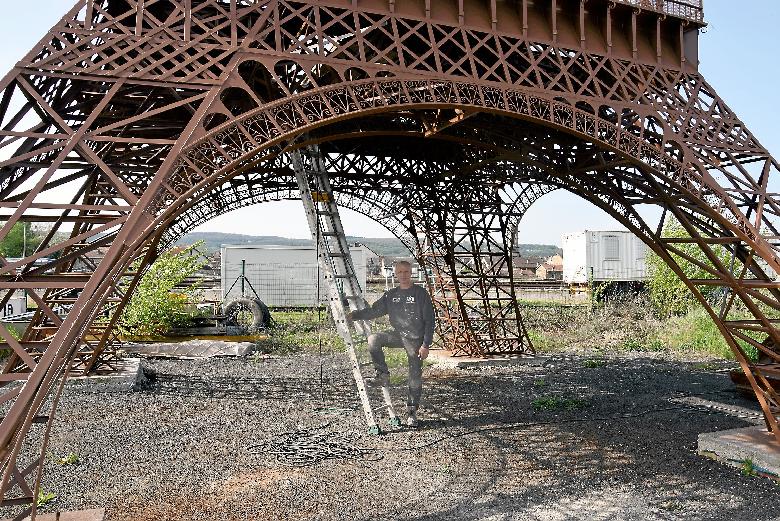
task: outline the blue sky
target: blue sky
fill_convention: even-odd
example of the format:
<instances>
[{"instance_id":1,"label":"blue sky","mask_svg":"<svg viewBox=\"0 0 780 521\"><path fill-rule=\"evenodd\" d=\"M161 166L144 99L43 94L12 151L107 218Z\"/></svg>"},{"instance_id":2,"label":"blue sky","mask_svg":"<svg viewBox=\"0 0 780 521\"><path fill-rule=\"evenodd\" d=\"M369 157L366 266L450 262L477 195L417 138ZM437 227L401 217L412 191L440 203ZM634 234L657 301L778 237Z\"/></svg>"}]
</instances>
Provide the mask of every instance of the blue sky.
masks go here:
<instances>
[{"instance_id":1,"label":"blue sky","mask_svg":"<svg viewBox=\"0 0 780 521\"><path fill-rule=\"evenodd\" d=\"M780 83L777 52L780 48L780 0L705 0L705 15L709 26L700 38L700 71L765 146L776 155L780 155L779 105ZM570 195L554 192L539 200L527 214L520 232L521 242L549 243L560 244L560 234L583 229L613 229L618 226L612 219L589 203ZM68 0L34 0L27 2L6 2L14 6L2 8L0 19L0 70L7 71L36 44L44 34L75 2ZM202 230L297 237L309 236L302 208L298 202L264 204L230 213L202 226ZM362 216L345 211L344 224L348 234L361 236L389 236L389 232Z\"/></svg>"}]
</instances>

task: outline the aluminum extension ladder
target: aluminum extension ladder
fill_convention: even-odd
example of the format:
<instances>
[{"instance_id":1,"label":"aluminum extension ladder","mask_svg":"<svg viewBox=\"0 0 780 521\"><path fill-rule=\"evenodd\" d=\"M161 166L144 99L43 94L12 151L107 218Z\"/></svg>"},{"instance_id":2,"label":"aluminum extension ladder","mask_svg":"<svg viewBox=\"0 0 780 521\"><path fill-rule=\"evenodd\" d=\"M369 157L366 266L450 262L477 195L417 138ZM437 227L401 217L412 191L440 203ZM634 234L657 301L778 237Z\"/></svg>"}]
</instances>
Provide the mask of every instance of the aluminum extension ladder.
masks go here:
<instances>
[{"instance_id":1,"label":"aluminum extension ladder","mask_svg":"<svg viewBox=\"0 0 780 521\"><path fill-rule=\"evenodd\" d=\"M330 310L337 330L345 344L367 424L372 434L380 434L381 430L377 422L369 399L356 350L356 343L346 318L345 301L351 310L365 309L366 305L356 274L331 187L318 147L310 146L303 150L295 150L290 155L313 240L317 243L318 259L324 278ZM400 422L394 409L388 387L381 387L381 394L392 426L400 426ZM366 338L370 333L370 325L365 321L354 321L356 332Z\"/></svg>"}]
</instances>

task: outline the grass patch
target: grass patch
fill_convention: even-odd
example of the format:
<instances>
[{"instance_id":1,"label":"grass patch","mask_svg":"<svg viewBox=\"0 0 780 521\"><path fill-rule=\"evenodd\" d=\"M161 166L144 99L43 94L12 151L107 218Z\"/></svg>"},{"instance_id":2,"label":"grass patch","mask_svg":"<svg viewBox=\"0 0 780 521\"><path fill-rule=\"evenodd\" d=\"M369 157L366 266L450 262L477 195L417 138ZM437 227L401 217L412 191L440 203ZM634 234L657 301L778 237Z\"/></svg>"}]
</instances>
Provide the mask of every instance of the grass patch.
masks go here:
<instances>
[{"instance_id":1,"label":"grass patch","mask_svg":"<svg viewBox=\"0 0 780 521\"><path fill-rule=\"evenodd\" d=\"M752 459L748 458L743 460L740 467L742 474L746 476L754 476L757 474L754 463L753 463Z\"/></svg>"},{"instance_id":2,"label":"grass patch","mask_svg":"<svg viewBox=\"0 0 780 521\"><path fill-rule=\"evenodd\" d=\"M702 307L695 307L685 314L664 319L657 317L646 297L639 295L606 301L593 307L549 304L545 306L531 302L523 302L523 317L529 332L529 337L539 353L549 353L573 350L608 352L671 352L700 357L715 357L734 361L734 355L709 314ZM729 320L748 319L752 317L745 309L736 306L729 314ZM757 360L758 353L755 348L739 339L740 346L753 361ZM761 334L756 334L756 340L762 340Z\"/></svg>"},{"instance_id":3,"label":"grass patch","mask_svg":"<svg viewBox=\"0 0 780 521\"><path fill-rule=\"evenodd\" d=\"M543 387L547 385L547 382L543 379L535 379L533 382L533 386L537 388L539 388Z\"/></svg>"},{"instance_id":4,"label":"grass patch","mask_svg":"<svg viewBox=\"0 0 780 521\"><path fill-rule=\"evenodd\" d=\"M686 314L670 318L657 334L657 340L675 351L705 354L731 360L735 359L733 353L708 313L702 308L694 308ZM751 346L742 345L750 358L757 359L757 351Z\"/></svg>"},{"instance_id":5,"label":"grass patch","mask_svg":"<svg viewBox=\"0 0 780 521\"><path fill-rule=\"evenodd\" d=\"M547 352L554 351L557 346L553 339L548 337L546 333L536 330L528 330L528 335L531 342L537 352Z\"/></svg>"},{"instance_id":6,"label":"grass patch","mask_svg":"<svg viewBox=\"0 0 780 521\"><path fill-rule=\"evenodd\" d=\"M540 411L571 410L575 410L583 408L587 405L587 401L583 399L562 397L558 396L547 396L538 398L532 401L532 406L535 410Z\"/></svg>"},{"instance_id":7,"label":"grass patch","mask_svg":"<svg viewBox=\"0 0 780 521\"><path fill-rule=\"evenodd\" d=\"M268 329L268 338L262 340L257 343L257 351L264 354L290 354L307 351L318 351L321 345L324 351L335 351L342 352L346 349L344 343L330 322L327 310L302 310L300 311L273 311L274 325Z\"/></svg>"}]
</instances>

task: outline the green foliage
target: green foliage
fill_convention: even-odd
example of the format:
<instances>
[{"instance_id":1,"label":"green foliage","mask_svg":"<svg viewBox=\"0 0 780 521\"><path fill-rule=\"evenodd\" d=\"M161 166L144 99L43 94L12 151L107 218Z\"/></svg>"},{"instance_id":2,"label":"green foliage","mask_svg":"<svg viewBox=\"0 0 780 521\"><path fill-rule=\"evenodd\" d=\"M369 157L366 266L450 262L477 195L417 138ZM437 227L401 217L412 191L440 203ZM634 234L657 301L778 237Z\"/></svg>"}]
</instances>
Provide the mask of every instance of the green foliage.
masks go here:
<instances>
[{"instance_id":1,"label":"green foliage","mask_svg":"<svg viewBox=\"0 0 780 521\"><path fill-rule=\"evenodd\" d=\"M590 294L590 304L592 308L596 308L604 299L615 287L614 281L607 281L597 284L589 274L589 279L588 284L591 289Z\"/></svg>"},{"instance_id":2,"label":"green foliage","mask_svg":"<svg viewBox=\"0 0 780 521\"><path fill-rule=\"evenodd\" d=\"M57 460L57 463L61 465L73 465L79 463L79 458L77 454L71 452L66 456L62 457Z\"/></svg>"},{"instance_id":3,"label":"green foliage","mask_svg":"<svg viewBox=\"0 0 780 521\"><path fill-rule=\"evenodd\" d=\"M532 405L533 408L538 411L573 410L581 409L587 405L587 401L579 398L571 398L556 396L549 396L547 397L541 397L533 400Z\"/></svg>"},{"instance_id":4,"label":"green foliage","mask_svg":"<svg viewBox=\"0 0 780 521\"><path fill-rule=\"evenodd\" d=\"M540 353L552 351L563 346L555 344L545 332L529 329L528 332L528 336L536 351Z\"/></svg>"},{"instance_id":5,"label":"green foliage","mask_svg":"<svg viewBox=\"0 0 780 521\"><path fill-rule=\"evenodd\" d=\"M0 253L4 257L21 257L25 254L30 255L40 245L42 238L39 234L32 229L32 224L28 222L17 222L12 227L4 239L0 243Z\"/></svg>"},{"instance_id":6,"label":"green foliage","mask_svg":"<svg viewBox=\"0 0 780 521\"><path fill-rule=\"evenodd\" d=\"M707 311L698 306L693 308L684 315L671 317L657 333L657 341L667 346L673 351L686 352L695 352L712 355L722 358L734 359L733 353ZM754 349L744 346L749 356L753 356Z\"/></svg>"},{"instance_id":7,"label":"green foliage","mask_svg":"<svg viewBox=\"0 0 780 521\"><path fill-rule=\"evenodd\" d=\"M754 463L753 463L752 459L748 458L743 460L741 464L741 473L746 476L754 476L757 474Z\"/></svg>"},{"instance_id":8,"label":"green foliage","mask_svg":"<svg viewBox=\"0 0 780 521\"><path fill-rule=\"evenodd\" d=\"M272 311L274 319L272 326L267 330L269 336L257 343L257 351L266 354L290 354L305 351L318 351L321 345L324 351L344 351L345 345L333 326L327 323L329 319L327 310L304 310L302 311Z\"/></svg>"},{"instance_id":9,"label":"green foliage","mask_svg":"<svg viewBox=\"0 0 780 521\"><path fill-rule=\"evenodd\" d=\"M40 508L54 501L58 497L54 493L50 492L46 492L42 490L39 490L38 495L36 499L36 507Z\"/></svg>"},{"instance_id":10,"label":"green foliage","mask_svg":"<svg viewBox=\"0 0 780 521\"><path fill-rule=\"evenodd\" d=\"M196 243L184 249L170 250L162 254L147 270L135 291L119 322L119 332L125 335L155 335L160 334L174 327L182 327L188 324L191 316L187 311L187 305L195 299L196 288L192 286L181 290L173 291L176 286L180 284L188 277L196 273L203 265L202 257L198 253L200 244Z\"/></svg>"},{"instance_id":11,"label":"green foliage","mask_svg":"<svg viewBox=\"0 0 780 521\"><path fill-rule=\"evenodd\" d=\"M659 316L666 317L685 314L698 302L685 284L671 268L656 254L649 252L647 256L647 261L649 276L648 284L651 303ZM699 266L675 254L671 255L688 279L703 279L714 278ZM707 266L712 265L698 245L689 243L679 243L674 246L687 256ZM689 238L690 236L680 223L674 219L670 219L665 222L662 234L668 238ZM721 245L713 245L712 247L716 254L723 263L728 265L730 261L730 253ZM705 298L713 300L717 295L719 288L713 286L699 288Z\"/></svg>"},{"instance_id":12,"label":"green foliage","mask_svg":"<svg viewBox=\"0 0 780 521\"><path fill-rule=\"evenodd\" d=\"M624 350L634 352L639 352L643 351L644 344L639 340L635 338L628 338L622 342L621 348Z\"/></svg>"}]
</instances>

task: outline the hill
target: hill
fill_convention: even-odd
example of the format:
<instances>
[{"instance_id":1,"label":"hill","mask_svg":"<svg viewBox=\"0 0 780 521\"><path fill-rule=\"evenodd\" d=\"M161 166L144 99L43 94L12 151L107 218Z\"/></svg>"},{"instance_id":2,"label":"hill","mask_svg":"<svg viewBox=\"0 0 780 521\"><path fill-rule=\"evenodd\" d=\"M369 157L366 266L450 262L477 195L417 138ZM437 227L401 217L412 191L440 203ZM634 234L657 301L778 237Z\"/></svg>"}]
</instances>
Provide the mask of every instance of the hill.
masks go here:
<instances>
[{"instance_id":1,"label":"hill","mask_svg":"<svg viewBox=\"0 0 780 521\"><path fill-rule=\"evenodd\" d=\"M306 239L296 239L277 236L257 236L216 232L191 232L175 242L177 246L187 245L203 240L205 248L209 253L218 251L222 245L260 245L293 246L311 246L313 241ZM397 238L371 238L347 236L347 241L352 244L358 242L367 246L380 255L387 256L410 256L409 252Z\"/></svg>"},{"instance_id":2,"label":"hill","mask_svg":"<svg viewBox=\"0 0 780 521\"><path fill-rule=\"evenodd\" d=\"M307 239L295 239L276 236L258 236L216 232L191 232L175 243L180 246L187 245L200 241L204 241L205 249L210 253L218 251L223 244L238 245L312 246L312 241ZM358 242L367 246L381 256L410 256L409 252L397 238L372 238L347 236L348 243ZM520 255L526 256L547 257L563 251L555 245L531 244L519 244Z\"/></svg>"}]
</instances>

